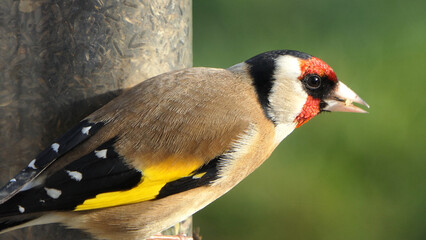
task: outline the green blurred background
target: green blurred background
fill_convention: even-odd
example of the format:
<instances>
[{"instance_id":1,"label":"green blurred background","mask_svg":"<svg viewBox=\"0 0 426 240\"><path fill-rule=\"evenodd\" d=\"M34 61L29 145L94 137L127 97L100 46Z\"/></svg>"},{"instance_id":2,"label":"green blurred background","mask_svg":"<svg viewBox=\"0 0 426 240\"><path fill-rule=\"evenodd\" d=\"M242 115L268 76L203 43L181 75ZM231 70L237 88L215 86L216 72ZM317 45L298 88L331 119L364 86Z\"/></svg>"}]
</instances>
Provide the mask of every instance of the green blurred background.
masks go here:
<instances>
[{"instance_id":1,"label":"green blurred background","mask_svg":"<svg viewBox=\"0 0 426 240\"><path fill-rule=\"evenodd\" d=\"M372 239L377 240L426 239L426 168L425 121L426 59L426 1L373 1L369 0L355 1L327 0L318 1L226 0L208 1L194 0L194 66L227 67L265 51L276 49L293 49L307 52L324 60L332 66L340 79L354 90L371 105L370 114L336 113L320 115L291 134L262 166L230 192L195 215L194 225L201 228L201 234L205 240L268 239L302 239L311 240Z\"/></svg>"}]
</instances>

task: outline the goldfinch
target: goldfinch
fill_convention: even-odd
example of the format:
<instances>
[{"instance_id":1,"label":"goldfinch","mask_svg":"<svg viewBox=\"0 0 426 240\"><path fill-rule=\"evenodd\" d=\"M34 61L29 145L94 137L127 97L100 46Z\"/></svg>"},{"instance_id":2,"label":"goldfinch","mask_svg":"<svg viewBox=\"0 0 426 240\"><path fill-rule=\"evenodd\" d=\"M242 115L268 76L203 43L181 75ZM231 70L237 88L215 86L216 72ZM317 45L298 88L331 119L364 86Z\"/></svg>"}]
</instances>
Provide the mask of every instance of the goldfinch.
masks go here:
<instances>
[{"instance_id":1,"label":"goldfinch","mask_svg":"<svg viewBox=\"0 0 426 240\"><path fill-rule=\"evenodd\" d=\"M366 112L351 103L369 106L362 99L344 84L338 80L333 70L321 60L305 53L291 50L277 50L263 53L227 69L205 68L190 68L167 73L149 79L128 90L77 124L38 155L0 190L0 232L5 232L29 226L57 222L71 228L81 229L100 239L144 239L185 219L227 192L263 163L282 140L295 129L323 111Z\"/></svg>"}]
</instances>

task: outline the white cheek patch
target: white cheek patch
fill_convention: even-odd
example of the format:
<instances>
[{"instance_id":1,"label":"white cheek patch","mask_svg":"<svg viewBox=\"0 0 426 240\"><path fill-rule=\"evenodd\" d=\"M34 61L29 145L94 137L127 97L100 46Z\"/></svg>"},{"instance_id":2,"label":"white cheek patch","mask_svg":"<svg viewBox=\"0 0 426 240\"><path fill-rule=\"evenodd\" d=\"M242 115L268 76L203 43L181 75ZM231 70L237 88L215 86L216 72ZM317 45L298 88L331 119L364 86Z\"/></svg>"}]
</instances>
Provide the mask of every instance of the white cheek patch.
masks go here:
<instances>
[{"instance_id":1,"label":"white cheek patch","mask_svg":"<svg viewBox=\"0 0 426 240\"><path fill-rule=\"evenodd\" d=\"M280 124L288 124L292 123L302 110L308 96L304 89L300 80L298 79L301 74L300 61L298 58L288 55L277 58L275 74L274 76L275 80L271 93L270 98L271 109L277 123ZM287 130L283 132L289 132ZM284 128L291 127L289 126Z\"/></svg>"},{"instance_id":2,"label":"white cheek patch","mask_svg":"<svg viewBox=\"0 0 426 240\"><path fill-rule=\"evenodd\" d=\"M298 77L301 75L300 62L298 58L288 55L283 55L285 56L278 57L276 63L275 77L277 78L292 79L298 80Z\"/></svg>"}]
</instances>

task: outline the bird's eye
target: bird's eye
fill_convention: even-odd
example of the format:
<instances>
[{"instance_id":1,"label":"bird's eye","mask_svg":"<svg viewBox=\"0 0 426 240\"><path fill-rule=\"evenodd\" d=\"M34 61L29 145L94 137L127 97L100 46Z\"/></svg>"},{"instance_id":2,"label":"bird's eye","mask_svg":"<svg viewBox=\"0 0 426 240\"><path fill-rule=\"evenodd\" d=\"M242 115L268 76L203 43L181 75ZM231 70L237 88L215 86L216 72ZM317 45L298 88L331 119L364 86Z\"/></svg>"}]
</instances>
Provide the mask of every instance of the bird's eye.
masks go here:
<instances>
[{"instance_id":1,"label":"bird's eye","mask_svg":"<svg viewBox=\"0 0 426 240\"><path fill-rule=\"evenodd\" d=\"M315 90L313 89L318 89L321 85L321 78L317 75L310 75L306 77L306 86L310 89Z\"/></svg>"}]
</instances>

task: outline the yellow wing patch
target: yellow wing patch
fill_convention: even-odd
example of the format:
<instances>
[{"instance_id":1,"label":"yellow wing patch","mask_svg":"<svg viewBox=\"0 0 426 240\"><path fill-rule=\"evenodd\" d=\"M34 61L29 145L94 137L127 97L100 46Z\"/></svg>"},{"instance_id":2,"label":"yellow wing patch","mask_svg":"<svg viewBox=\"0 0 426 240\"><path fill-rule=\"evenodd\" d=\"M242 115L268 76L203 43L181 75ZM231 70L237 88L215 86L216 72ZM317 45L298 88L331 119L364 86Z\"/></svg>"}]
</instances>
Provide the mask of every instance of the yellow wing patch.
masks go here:
<instances>
[{"instance_id":1,"label":"yellow wing patch","mask_svg":"<svg viewBox=\"0 0 426 240\"><path fill-rule=\"evenodd\" d=\"M95 198L87 199L80 205L78 205L73 211L79 211L96 209L116 206L141 202L154 199L159 193L162 188L168 183L184 177L190 176L194 171L202 166L203 162L201 159L193 158L188 158L184 159L175 157L170 157L155 166L150 166L142 170L142 178L138 185L131 189L130 190L109 192L98 194Z\"/></svg>"}]
</instances>

